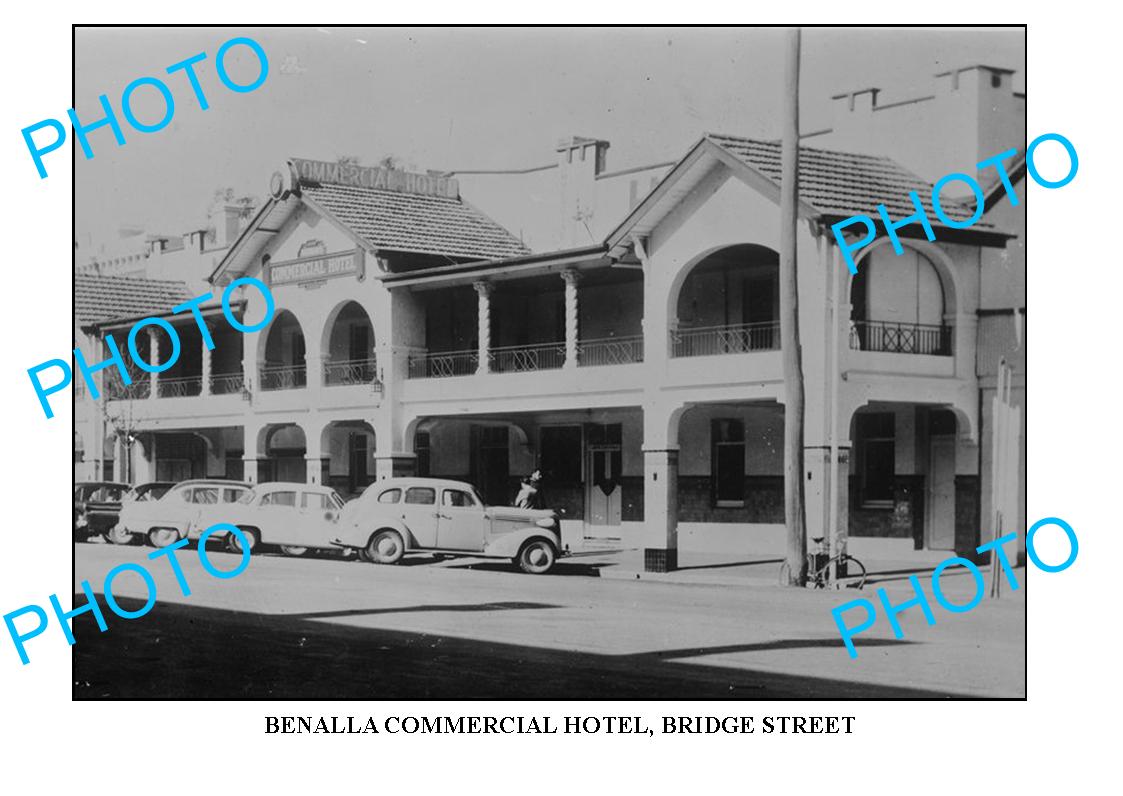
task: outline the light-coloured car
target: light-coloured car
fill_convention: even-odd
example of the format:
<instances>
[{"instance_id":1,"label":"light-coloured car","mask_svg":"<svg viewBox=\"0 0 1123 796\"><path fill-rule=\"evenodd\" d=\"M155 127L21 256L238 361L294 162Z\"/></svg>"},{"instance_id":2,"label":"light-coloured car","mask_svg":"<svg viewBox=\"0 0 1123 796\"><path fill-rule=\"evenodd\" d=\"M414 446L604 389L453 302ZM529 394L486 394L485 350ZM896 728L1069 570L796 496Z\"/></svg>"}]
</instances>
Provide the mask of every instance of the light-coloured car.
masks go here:
<instances>
[{"instance_id":1,"label":"light-coloured car","mask_svg":"<svg viewBox=\"0 0 1123 796\"><path fill-rule=\"evenodd\" d=\"M201 479L180 482L166 492L158 501L132 501L123 503L117 527L122 534L145 536L154 547L165 547L195 532L190 538L198 538L200 522L222 522L223 510L234 504L251 490L251 484L218 479Z\"/></svg>"},{"instance_id":2,"label":"light-coloured car","mask_svg":"<svg viewBox=\"0 0 1123 796\"><path fill-rule=\"evenodd\" d=\"M386 564L397 563L407 553L424 552L510 559L525 572L535 574L548 572L563 551L557 517L553 511L486 506L473 486L465 482L418 477L386 479L369 486L361 497L347 504L340 515L335 545L358 550L372 562Z\"/></svg>"},{"instance_id":3,"label":"light-coloured car","mask_svg":"<svg viewBox=\"0 0 1123 796\"><path fill-rule=\"evenodd\" d=\"M279 545L287 555L301 556L310 549L339 550L330 540L338 531L339 514L345 503L333 488L323 486L281 482L259 484L244 495L237 504L222 507L222 516L200 516L199 522L224 522L239 527L251 551L262 543ZM242 547L237 536L229 533L228 546L236 552L241 552ZM201 533L207 525L191 529L191 533ZM216 533L215 537L220 538L227 535Z\"/></svg>"}]
</instances>

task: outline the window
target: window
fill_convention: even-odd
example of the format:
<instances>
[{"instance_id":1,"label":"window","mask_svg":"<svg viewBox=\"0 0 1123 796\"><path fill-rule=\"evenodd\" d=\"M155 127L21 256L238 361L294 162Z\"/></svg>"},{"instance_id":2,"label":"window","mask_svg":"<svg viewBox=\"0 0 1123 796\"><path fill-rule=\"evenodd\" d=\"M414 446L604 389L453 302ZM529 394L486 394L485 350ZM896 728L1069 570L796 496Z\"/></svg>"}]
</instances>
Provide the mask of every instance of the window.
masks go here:
<instances>
[{"instance_id":1,"label":"window","mask_svg":"<svg viewBox=\"0 0 1123 796\"><path fill-rule=\"evenodd\" d=\"M443 505L449 507L475 507L476 503L472 495L467 492L460 490L446 489L443 493Z\"/></svg>"},{"instance_id":2,"label":"window","mask_svg":"<svg viewBox=\"0 0 1123 796\"><path fill-rule=\"evenodd\" d=\"M435 489L427 487L414 487L406 490L404 504L429 505L433 505L436 501L436 494Z\"/></svg>"},{"instance_id":3,"label":"window","mask_svg":"<svg viewBox=\"0 0 1123 796\"><path fill-rule=\"evenodd\" d=\"M335 508L328 494L305 492L302 495L302 507L306 509L321 510L329 510Z\"/></svg>"},{"instance_id":4,"label":"window","mask_svg":"<svg viewBox=\"0 0 1123 796\"><path fill-rule=\"evenodd\" d=\"M239 502L242 496L246 494L249 491L242 489L235 489L227 488L223 490L223 503L234 503Z\"/></svg>"},{"instance_id":5,"label":"window","mask_svg":"<svg viewBox=\"0 0 1123 796\"><path fill-rule=\"evenodd\" d=\"M418 476L425 477L430 476L430 436L429 432L419 432L415 433L415 450Z\"/></svg>"},{"instance_id":6,"label":"window","mask_svg":"<svg viewBox=\"0 0 1123 796\"><path fill-rule=\"evenodd\" d=\"M539 468L550 484L579 484L582 480L582 430L580 426L545 426L539 430Z\"/></svg>"},{"instance_id":7,"label":"window","mask_svg":"<svg viewBox=\"0 0 1123 796\"><path fill-rule=\"evenodd\" d=\"M743 421L735 419L713 419L711 426L712 452L712 483L714 506L719 507L743 507L745 502L745 465L746 453Z\"/></svg>"},{"instance_id":8,"label":"window","mask_svg":"<svg viewBox=\"0 0 1123 796\"><path fill-rule=\"evenodd\" d=\"M397 488L393 488L384 491L379 494L377 499L379 503L393 504L399 502L402 490Z\"/></svg>"},{"instance_id":9,"label":"window","mask_svg":"<svg viewBox=\"0 0 1123 796\"><path fill-rule=\"evenodd\" d=\"M190 501L197 504L205 504L210 505L219 503L219 490L215 487L198 487L193 491L193 495Z\"/></svg>"},{"instance_id":10,"label":"window","mask_svg":"<svg viewBox=\"0 0 1123 796\"><path fill-rule=\"evenodd\" d=\"M859 414L856 419L856 443L860 460L858 464L862 506L880 508L891 508L894 498L895 450L895 417L892 412Z\"/></svg>"},{"instance_id":11,"label":"window","mask_svg":"<svg viewBox=\"0 0 1123 796\"><path fill-rule=\"evenodd\" d=\"M296 491L279 491L266 494L262 498L260 505L264 506L269 505L296 507Z\"/></svg>"}]
</instances>

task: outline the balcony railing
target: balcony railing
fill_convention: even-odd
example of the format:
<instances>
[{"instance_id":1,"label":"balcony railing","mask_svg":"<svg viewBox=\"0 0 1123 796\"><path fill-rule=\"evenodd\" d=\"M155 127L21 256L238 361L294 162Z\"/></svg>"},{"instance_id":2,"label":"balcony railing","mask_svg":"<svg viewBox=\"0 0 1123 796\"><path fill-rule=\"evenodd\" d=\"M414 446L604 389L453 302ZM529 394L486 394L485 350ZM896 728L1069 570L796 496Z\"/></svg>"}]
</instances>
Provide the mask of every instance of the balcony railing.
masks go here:
<instances>
[{"instance_id":1,"label":"balcony railing","mask_svg":"<svg viewBox=\"0 0 1123 796\"><path fill-rule=\"evenodd\" d=\"M496 347L489 350L490 370L494 372L516 372L535 371L561 368L565 362L565 342L516 346Z\"/></svg>"},{"instance_id":2,"label":"balcony railing","mask_svg":"<svg viewBox=\"0 0 1123 796\"><path fill-rule=\"evenodd\" d=\"M324 362L324 385L356 385L369 384L375 381L377 376L376 359L373 357L365 359L328 361Z\"/></svg>"},{"instance_id":3,"label":"balcony railing","mask_svg":"<svg viewBox=\"0 0 1123 796\"><path fill-rule=\"evenodd\" d=\"M780 348L780 337L779 320L755 323L679 329L670 331L670 337L673 357L703 356L775 350Z\"/></svg>"},{"instance_id":4,"label":"balcony railing","mask_svg":"<svg viewBox=\"0 0 1123 796\"><path fill-rule=\"evenodd\" d=\"M202 377L190 377L158 378L157 395L161 398L182 397L199 396L202 391Z\"/></svg>"},{"instance_id":5,"label":"balcony railing","mask_svg":"<svg viewBox=\"0 0 1123 796\"><path fill-rule=\"evenodd\" d=\"M104 392L107 400L129 400L146 399L151 395L149 374L145 373L135 378L131 385L126 385L117 380L107 381L104 385Z\"/></svg>"},{"instance_id":6,"label":"balcony railing","mask_svg":"<svg viewBox=\"0 0 1123 796\"><path fill-rule=\"evenodd\" d=\"M616 365L638 363L643 361L644 349L642 336L608 338L579 341L577 346L578 364L584 366Z\"/></svg>"},{"instance_id":7,"label":"balcony railing","mask_svg":"<svg viewBox=\"0 0 1123 796\"><path fill-rule=\"evenodd\" d=\"M243 390L245 382L243 373L231 373L229 374L211 374L210 381L210 390L213 395L223 395L239 393Z\"/></svg>"},{"instance_id":8,"label":"balcony railing","mask_svg":"<svg viewBox=\"0 0 1123 796\"><path fill-rule=\"evenodd\" d=\"M408 359L408 372L409 378L439 378L456 376L473 375L478 371L479 358L477 349L457 351L411 354Z\"/></svg>"},{"instance_id":9,"label":"balcony railing","mask_svg":"<svg viewBox=\"0 0 1123 796\"><path fill-rule=\"evenodd\" d=\"M878 352L948 356L952 356L952 327L944 325L912 324L878 321L853 321L851 325L850 338L850 347L855 350Z\"/></svg>"},{"instance_id":10,"label":"balcony railing","mask_svg":"<svg viewBox=\"0 0 1123 796\"><path fill-rule=\"evenodd\" d=\"M259 382L260 390L283 390L301 388L306 387L306 369L304 364L288 366L266 366L261 368Z\"/></svg>"}]
</instances>

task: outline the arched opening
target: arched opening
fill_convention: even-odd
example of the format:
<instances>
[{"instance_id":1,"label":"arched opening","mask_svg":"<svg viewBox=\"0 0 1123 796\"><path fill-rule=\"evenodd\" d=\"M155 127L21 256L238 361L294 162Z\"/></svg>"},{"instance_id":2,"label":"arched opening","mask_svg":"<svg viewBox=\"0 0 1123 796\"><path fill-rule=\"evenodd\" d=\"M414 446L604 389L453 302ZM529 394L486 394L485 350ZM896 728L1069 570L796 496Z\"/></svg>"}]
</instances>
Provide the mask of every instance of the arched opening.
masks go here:
<instances>
[{"instance_id":1,"label":"arched opening","mask_svg":"<svg viewBox=\"0 0 1123 796\"><path fill-rule=\"evenodd\" d=\"M267 426L263 431L265 457L258 460L258 479L261 483L275 481L306 483L307 469L305 464L306 440L303 429L295 424Z\"/></svg>"},{"instance_id":2,"label":"arched opening","mask_svg":"<svg viewBox=\"0 0 1123 796\"><path fill-rule=\"evenodd\" d=\"M264 345L264 356L260 371L259 385L261 390L272 390L302 388L306 383L305 339L301 326L293 313L287 310L281 310L269 326Z\"/></svg>"},{"instance_id":3,"label":"arched opening","mask_svg":"<svg viewBox=\"0 0 1123 796\"><path fill-rule=\"evenodd\" d=\"M324 384L328 386L341 385L368 384L376 380L377 376L375 350L375 337L372 323L366 311L356 301L349 301L339 307L329 318L324 338L323 362L324 372Z\"/></svg>"},{"instance_id":4,"label":"arched opening","mask_svg":"<svg viewBox=\"0 0 1123 796\"><path fill-rule=\"evenodd\" d=\"M780 345L779 320L778 254L770 248L753 244L741 244L720 249L705 256L694 265L683 281L675 305L677 323L672 324L671 356L679 357L751 352L778 349Z\"/></svg>"},{"instance_id":5,"label":"arched opening","mask_svg":"<svg viewBox=\"0 0 1123 796\"><path fill-rule=\"evenodd\" d=\"M325 471L322 483L333 488L347 500L358 494L376 479L375 453L376 449L376 435L372 426L366 421L334 421L325 426L321 439L321 448L324 458L323 466Z\"/></svg>"},{"instance_id":6,"label":"arched opening","mask_svg":"<svg viewBox=\"0 0 1123 796\"><path fill-rule=\"evenodd\" d=\"M853 445L850 463L849 534L853 537L875 537L900 540L908 549L957 550L957 524L964 530L974 525L977 478L971 463L977 458L963 442L958 414L947 406L897 402L872 402L856 410L850 424Z\"/></svg>"},{"instance_id":7,"label":"arched opening","mask_svg":"<svg viewBox=\"0 0 1123 796\"><path fill-rule=\"evenodd\" d=\"M952 328L946 321L948 314L945 287L936 266L921 252L906 247L903 254L898 255L888 246L879 246L863 257L851 282L851 347L857 350L895 353L941 355L952 355Z\"/></svg>"}]
</instances>

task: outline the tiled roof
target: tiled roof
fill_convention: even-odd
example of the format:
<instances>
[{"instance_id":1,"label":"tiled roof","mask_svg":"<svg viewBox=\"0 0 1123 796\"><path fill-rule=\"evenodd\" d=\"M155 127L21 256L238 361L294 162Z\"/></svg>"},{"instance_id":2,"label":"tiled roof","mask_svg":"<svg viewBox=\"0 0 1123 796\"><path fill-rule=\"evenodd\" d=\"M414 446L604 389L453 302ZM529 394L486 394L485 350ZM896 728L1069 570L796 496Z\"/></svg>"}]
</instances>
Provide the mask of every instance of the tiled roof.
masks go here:
<instances>
[{"instance_id":1,"label":"tiled roof","mask_svg":"<svg viewBox=\"0 0 1123 796\"><path fill-rule=\"evenodd\" d=\"M75 316L80 326L88 326L111 320L135 318L166 314L175 306L193 298L184 282L131 277L110 277L75 275Z\"/></svg>"},{"instance_id":2,"label":"tiled roof","mask_svg":"<svg viewBox=\"0 0 1123 796\"><path fill-rule=\"evenodd\" d=\"M915 210L908 196L909 191L916 191L928 218L934 226L941 226L931 204L932 185L887 157L857 154L800 146L799 186L800 199L826 215L847 217L860 214L878 219L877 205L884 204L891 219L895 221L913 215ZM718 134L707 134L707 138L779 185L781 172L781 148L779 142L758 140ZM941 195L940 203L945 215L958 221L970 219L975 209ZM972 227L991 228L989 224L979 221Z\"/></svg>"},{"instance_id":3,"label":"tiled roof","mask_svg":"<svg viewBox=\"0 0 1123 796\"><path fill-rule=\"evenodd\" d=\"M301 193L325 209L375 248L382 249L480 259L491 259L528 254L530 250L507 230L470 205L458 199L360 187L301 181Z\"/></svg>"}]
</instances>

